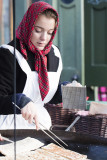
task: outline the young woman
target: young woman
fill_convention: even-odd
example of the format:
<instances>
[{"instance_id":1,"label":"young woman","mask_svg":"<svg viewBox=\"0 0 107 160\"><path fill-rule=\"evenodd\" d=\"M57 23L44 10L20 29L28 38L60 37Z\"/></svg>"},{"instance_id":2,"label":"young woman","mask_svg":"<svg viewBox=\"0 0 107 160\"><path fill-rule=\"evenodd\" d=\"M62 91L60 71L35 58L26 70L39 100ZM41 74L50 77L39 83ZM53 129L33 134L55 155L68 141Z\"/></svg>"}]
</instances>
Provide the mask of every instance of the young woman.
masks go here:
<instances>
[{"instance_id":1,"label":"young woman","mask_svg":"<svg viewBox=\"0 0 107 160\"><path fill-rule=\"evenodd\" d=\"M38 130L41 126L40 123L44 125L45 127L50 128L51 124L51 120L50 116L47 111L44 107L44 104L50 101L57 103L59 98L60 103L60 99L57 91L60 77L62 69L62 63L60 53L57 47L52 44L54 38L57 30L59 21L58 14L52 6L47 3L43 2L35 2L29 7L16 31L16 74L16 104L20 107L21 111L16 108L16 129L23 129L25 128L30 129L34 129L35 125L32 123L34 119L34 121ZM15 106L11 104L14 100L14 46L14 41L12 41L7 45L2 45L0 48L0 129L14 129L14 108Z\"/></svg>"}]
</instances>

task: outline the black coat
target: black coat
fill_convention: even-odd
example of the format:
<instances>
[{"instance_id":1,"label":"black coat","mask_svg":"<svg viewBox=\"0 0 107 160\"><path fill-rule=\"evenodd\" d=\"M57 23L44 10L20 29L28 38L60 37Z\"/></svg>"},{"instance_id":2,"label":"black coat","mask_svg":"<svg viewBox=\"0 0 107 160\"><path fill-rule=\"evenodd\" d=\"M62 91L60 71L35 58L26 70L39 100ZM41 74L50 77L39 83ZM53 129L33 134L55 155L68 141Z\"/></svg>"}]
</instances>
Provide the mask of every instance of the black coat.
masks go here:
<instances>
[{"instance_id":1,"label":"black coat","mask_svg":"<svg viewBox=\"0 0 107 160\"><path fill-rule=\"evenodd\" d=\"M14 113L12 102L12 98L14 94L14 60L14 56L8 49L4 48L0 48L0 114L10 114ZM22 93L23 90L25 85L26 79L27 78L25 72L24 74L16 59L16 93ZM47 68L48 72L56 72L59 64L59 58L57 57L53 54L54 50L55 49L51 48L50 52L47 56ZM27 61L32 71L34 71L35 70L34 65L34 55L31 51L30 52L26 46L28 57ZM56 93L53 98L50 102L50 103L54 103L54 104L62 102L60 86L59 87ZM16 49L21 53L19 41L20 40L16 39ZM12 41L8 44L12 46L14 45L14 42ZM17 110L16 111L17 113L21 113Z\"/></svg>"}]
</instances>

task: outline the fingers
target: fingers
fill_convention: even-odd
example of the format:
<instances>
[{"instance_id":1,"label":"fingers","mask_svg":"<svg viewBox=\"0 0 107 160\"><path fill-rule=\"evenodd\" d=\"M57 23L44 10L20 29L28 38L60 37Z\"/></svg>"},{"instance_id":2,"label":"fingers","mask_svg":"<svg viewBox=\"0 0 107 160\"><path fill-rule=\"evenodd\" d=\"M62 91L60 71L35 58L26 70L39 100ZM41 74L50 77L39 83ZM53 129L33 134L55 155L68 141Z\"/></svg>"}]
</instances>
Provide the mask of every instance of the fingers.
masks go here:
<instances>
[{"instance_id":1,"label":"fingers","mask_svg":"<svg viewBox=\"0 0 107 160\"><path fill-rule=\"evenodd\" d=\"M0 133L0 141L3 141L3 139Z\"/></svg>"},{"instance_id":2,"label":"fingers","mask_svg":"<svg viewBox=\"0 0 107 160\"><path fill-rule=\"evenodd\" d=\"M40 129L39 124L38 117L36 115L33 121L34 123L35 121L36 129L39 130Z\"/></svg>"},{"instance_id":3,"label":"fingers","mask_svg":"<svg viewBox=\"0 0 107 160\"><path fill-rule=\"evenodd\" d=\"M29 119L31 116L31 114L26 113L22 113L22 117L26 120L30 120Z\"/></svg>"},{"instance_id":4,"label":"fingers","mask_svg":"<svg viewBox=\"0 0 107 160\"><path fill-rule=\"evenodd\" d=\"M28 121L31 125L33 122L33 116L31 115L29 115L28 120Z\"/></svg>"},{"instance_id":5,"label":"fingers","mask_svg":"<svg viewBox=\"0 0 107 160\"><path fill-rule=\"evenodd\" d=\"M25 109L20 113L22 113L22 117L26 120L28 120L29 123L32 123L33 117L33 113L30 113L32 112L28 110L30 109L25 110Z\"/></svg>"},{"instance_id":6,"label":"fingers","mask_svg":"<svg viewBox=\"0 0 107 160\"><path fill-rule=\"evenodd\" d=\"M37 109L34 103L33 102L29 102L25 107L21 109L22 117L30 123L30 124L34 122L36 126L36 129L39 130L39 123L38 118Z\"/></svg>"}]
</instances>

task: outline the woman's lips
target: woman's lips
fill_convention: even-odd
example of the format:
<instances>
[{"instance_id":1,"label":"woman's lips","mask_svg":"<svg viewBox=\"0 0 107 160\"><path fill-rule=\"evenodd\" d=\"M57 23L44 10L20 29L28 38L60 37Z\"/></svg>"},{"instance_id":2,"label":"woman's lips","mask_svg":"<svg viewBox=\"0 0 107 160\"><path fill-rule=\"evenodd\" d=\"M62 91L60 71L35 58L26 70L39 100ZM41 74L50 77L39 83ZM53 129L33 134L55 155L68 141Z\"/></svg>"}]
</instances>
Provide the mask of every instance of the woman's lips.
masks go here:
<instances>
[{"instance_id":1,"label":"woman's lips","mask_svg":"<svg viewBox=\"0 0 107 160\"><path fill-rule=\"evenodd\" d=\"M43 43L39 43L38 41L38 46L43 47L46 45Z\"/></svg>"}]
</instances>

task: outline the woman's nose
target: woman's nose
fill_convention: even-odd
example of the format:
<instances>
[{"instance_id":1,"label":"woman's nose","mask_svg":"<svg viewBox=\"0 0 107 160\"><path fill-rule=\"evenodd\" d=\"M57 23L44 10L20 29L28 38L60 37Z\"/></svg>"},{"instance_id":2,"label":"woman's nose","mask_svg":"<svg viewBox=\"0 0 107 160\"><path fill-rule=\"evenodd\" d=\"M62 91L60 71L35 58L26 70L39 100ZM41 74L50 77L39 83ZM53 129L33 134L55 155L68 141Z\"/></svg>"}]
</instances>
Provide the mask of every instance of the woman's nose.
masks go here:
<instances>
[{"instance_id":1,"label":"woman's nose","mask_svg":"<svg viewBox=\"0 0 107 160\"><path fill-rule=\"evenodd\" d=\"M42 33L40 38L42 39L40 40L46 40L47 36L47 34L48 33L44 32Z\"/></svg>"}]
</instances>

